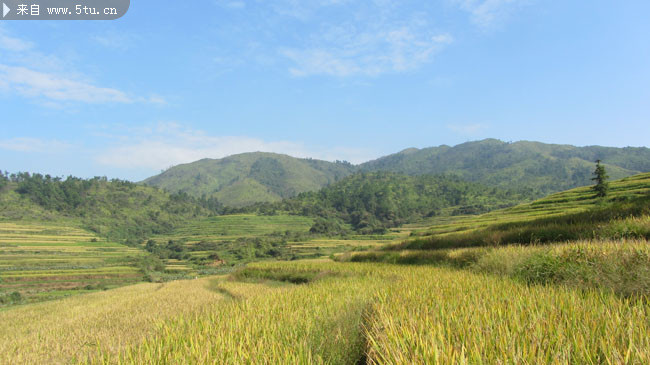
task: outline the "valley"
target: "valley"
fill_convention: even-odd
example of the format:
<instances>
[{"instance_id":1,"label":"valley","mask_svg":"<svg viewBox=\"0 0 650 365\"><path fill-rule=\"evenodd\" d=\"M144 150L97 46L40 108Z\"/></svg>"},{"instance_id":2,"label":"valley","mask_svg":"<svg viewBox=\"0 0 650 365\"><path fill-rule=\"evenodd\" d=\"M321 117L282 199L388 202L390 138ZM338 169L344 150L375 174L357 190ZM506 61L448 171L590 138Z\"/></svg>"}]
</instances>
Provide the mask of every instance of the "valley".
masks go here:
<instances>
[{"instance_id":1,"label":"valley","mask_svg":"<svg viewBox=\"0 0 650 365\"><path fill-rule=\"evenodd\" d=\"M316 192L307 192L275 202L262 202L240 207L227 207L215 200L116 180L59 180L39 175L5 175L0 200L4 205L0 228L0 319L10 327L0 337L1 363L242 363L421 363L498 362L506 358L531 363L554 361L582 363L643 363L650 360L647 335L650 312L646 299L650 292L650 172L609 181L606 198L596 197L591 185L557 192L535 201L520 190L491 188L450 176L411 176L385 172L364 172L346 176Z\"/></svg>"}]
</instances>

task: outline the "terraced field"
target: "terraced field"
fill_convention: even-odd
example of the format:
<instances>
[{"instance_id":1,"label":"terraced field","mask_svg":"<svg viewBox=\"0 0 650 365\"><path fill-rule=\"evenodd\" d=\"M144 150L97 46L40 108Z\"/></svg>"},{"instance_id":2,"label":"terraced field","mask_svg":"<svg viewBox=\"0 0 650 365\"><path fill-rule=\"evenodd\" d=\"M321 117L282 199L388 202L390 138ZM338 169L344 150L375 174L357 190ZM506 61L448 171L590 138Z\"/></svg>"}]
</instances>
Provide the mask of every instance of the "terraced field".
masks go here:
<instances>
[{"instance_id":1,"label":"terraced field","mask_svg":"<svg viewBox=\"0 0 650 365\"><path fill-rule=\"evenodd\" d=\"M205 240L214 240L223 241L236 239L242 237L257 237L273 233L295 232L302 233L308 232L314 220L308 217L286 215L264 216L249 214L238 214L236 215L224 215L192 222L175 230L173 234L161 238L166 239L182 240L189 245Z\"/></svg>"},{"instance_id":2,"label":"terraced field","mask_svg":"<svg viewBox=\"0 0 650 365\"><path fill-rule=\"evenodd\" d=\"M32 302L114 287L142 281L143 276L134 265L134 261L143 254L141 250L114 243L106 242L90 233L80 229L58 225L0 222L0 295L5 297L13 293L19 293L22 302Z\"/></svg>"},{"instance_id":3,"label":"terraced field","mask_svg":"<svg viewBox=\"0 0 650 365\"><path fill-rule=\"evenodd\" d=\"M304 258L326 257L334 253L373 248L390 243L394 243L407 237L411 229L395 229L388 234L373 236L353 235L342 238L326 238L312 237L308 232L313 223L313 219L309 217L286 215L263 216L251 214L237 214L220 216L191 222L175 230L172 234L156 236L151 239L159 245L164 245L170 241L180 242L188 249L189 259L165 259L166 270L182 274L193 275L202 269L191 263L193 259L206 259L217 253L220 259L215 259L215 265L221 263L246 262L247 250L255 250L261 245L269 245L283 252L283 258L299 259Z\"/></svg>"},{"instance_id":4,"label":"terraced field","mask_svg":"<svg viewBox=\"0 0 650 365\"><path fill-rule=\"evenodd\" d=\"M475 216L435 217L415 225L406 225L405 228L412 227L415 236L443 236L447 234L466 233L484 228L491 225L524 222L540 219L560 216L587 211L602 202L594 196L591 187L582 187L562 192L556 193L530 203L491 212ZM606 202L631 200L650 195L650 173L645 173L610 182L610 188Z\"/></svg>"},{"instance_id":5,"label":"terraced field","mask_svg":"<svg viewBox=\"0 0 650 365\"><path fill-rule=\"evenodd\" d=\"M373 236L353 235L338 239L336 238L318 238L288 243L288 247L295 256L300 257L328 257L333 254L352 251L360 251L380 248L386 245L397 243L407 238L413 228L404 229L402 228L395 228L386 234Z\"/></svg>"}]
</instances>

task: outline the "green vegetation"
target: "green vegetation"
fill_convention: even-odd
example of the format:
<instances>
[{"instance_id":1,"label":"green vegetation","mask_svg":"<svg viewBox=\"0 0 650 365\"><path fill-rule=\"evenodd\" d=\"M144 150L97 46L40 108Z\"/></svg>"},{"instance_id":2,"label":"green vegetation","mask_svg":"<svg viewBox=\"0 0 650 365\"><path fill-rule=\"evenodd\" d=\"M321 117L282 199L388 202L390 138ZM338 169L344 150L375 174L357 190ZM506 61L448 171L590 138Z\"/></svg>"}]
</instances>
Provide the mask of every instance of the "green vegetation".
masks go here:
<instances>
[{"instance_id":1,"label":"green vegetation","mask_svg":"<svg viewBox=\"0 0 650 365\"><path fill-rule=\"evenodd\" d=\"M613 179L617 179L644 172L650 172L650 148L615 148L595 146L580 147L524 141L508 143L493 139L469 142L452 147L443 146L420 149L410 149L359 165L362 171L389 171L410 175L437 174L453 174L465 180L508 189L518 189L537 198L556 192L590 184L594 161L599 159L603 161Z\"/></svg>"},{"instance_id":2,"label":"green vegetation","mask_svg":"<svg viewBox=\"0 0 650 365\"><path fill-rule=\"evenodd\" d=\"M408 176L382 172L352 175L317 192L302 193L297 197L274 205L274 209L310 216L320 217L312 227L312 232L319 233L342 234L345 230L344 224L348 224L356 231L363 234L384 233L387 229L426 217L444 215L475 214L485 212L493 209L512 205L526 198L520 194L466 182L452 176Z\"/></svg>"},{"instance_id":3,"label":"green vegetation","mask_svg":"<svg viewBox=\"0 0 650 365\"><path fill-rule=\"evenodd\" d=\"M552 195L534 202L473 217L461 217L447 221L440 221L426 230L413 233L416 238L388 249L433 249L478 246L489 246L518 243L523 244L546 243L588 239L650 238L650 174L646 173L611 182L609 195L604 199L594 196L592 187L583 187Z\"/></svg>"},{"instance_id":4,"label":"green vegetation","mask_svg":"<svg viewBox=\"0 0 650 365\"><path fill-rule=\"evenodd\" d=\"M171 272L175 271L191 275L219 270L224 264L229 266L264 259L297 259L287 242L296 242L310 239L309 229L314 221L309 217L282 215L262 216L251 214L238 214L218 216L190 221L178 227L168 234L152 236L142 247L162 258L166 265L165 269Z\"/></svg>"},{"instance_id":5,"label":"green vegetation","mask_svg":"<svg viewBox=\"0 0 650 365\"><path fill-rule=\"evenodd\" d=\"M137 266L144 258L143 251L115 243L107 242L100 238L83 230L57 225L0 223L0 304L19 304L57 298L91 291L102 290L143 281L143 272Z\"/></svg>"},{"instance_id":6,"label":"green vegetation","mask_svg":"<svg viewBox=\"0 0 650 365\"><path fill-rule=\"evenodd\" d=\"M609 187L607 180L609 177L606 172L605 167L602 165L600 160L595 161L597 165L594 173L595 177L592 178L592 181L595 181L595 185L592 189L596 192L596 196L601 198L606 196L608 191Z\"/></svg>"},{"instance_id":7,"label":"green vegetation","mask_svg":"<svg viewBox=\"0 0 650 365\"><path fill-rule=\"evenodd\" d=\"M109 181L105 178L82 179L71 177L64 179L38 174L19 173L4 177L8 180L7 185L0 194L0 219L7 221L56 221L77 227L82 227L110 240L134 244L139 240L154 234L170 232L175 226L194 218L214 215L221 208L212 199L197 199L181 193L169 194L161 190L120 180Z\"/></svg>"},{"instance_id":8,"label":"green vegetation","mask_svg":"<svg viewBox=\"0 0 650 365\"><path fill-rule=\"evenodd\" d=\"M225 205L231 207L240 207L259 202L273 202L294 196L301 192L317 190L354 172L354 168L351 164L344 162L333 163L314 159L301 159L279 154L256 152L235 155L220 159L205 159L191 163L172 167L158 175L145 180L144 184L160 187L172 192L181 191L196 197L213 197Z\"/></svg>"},{"instance_id":9,"label":"green vegetation","mask_svg":"<svg viewBox=\"0 0 650 365\"><path fill-rule=\"evenodd\" d=\"M78 362L129 363L448 363L507 362L644 363L650 361L648 337L650 314L650 172L610 182L603 197L591 185L559 193L526 204L512 205L530 197L534 192L485 186L452 176L407 176L383 171L340 176L318 192L305 192L279 202L253 204L244 208L225 208L214 196L199 198L117 180L57 178L35 174L0 175L0 321L8 324L6 335L0 334L0 350L8 363L55 363ZM252 164L248 182L261 182L278 196L296 195L285 187L281 162L261 158ZM606 183L605 166L598 164L596 183ZM221 275L193 280L166 281L206 275ZM62 297L71 297L45 303L35 302ZM116 288L144 281L158 282Z\"/></svg>"},{"instance_id":10,"label":"green vegetation","mask_svg":"<svg viewBox=\"0 0 650 365\"><path fill-rule=\"evenodd\" d=\"M556 145L525 141L509 143L488 139L458 145L453 147L443 146L421 149L410 149L355 166L345 162L332 163L324 161L297 158L270 153L245 153L216 160L206 159L173 167L156 176L146 179L144 183L163 188L171 192L182 191L196 197L214 197L226 206L241 207L261 202L276 202L293 197L302 192L315 191L356 172L385 171L408 175L454 175L464 180L506 190L516 190L525 197L538 198L556 192L590 184L593 160L601 159L614 179L650 171L650 148L640 148L576 147L568 145Z\"/></svg>"},{"instance_id":11,"label":"green vegetation","mask_svg":"<svg viewBox=\"0 0 650 365\"><path fill-rule=\"evenodd\" d=\"M81 207L46 208L7 182L4 195L28 207L27 214L52 218L50 225L3 223L4 236L0 237L0 298L6 305L33 301L27 288L4 287L16 277L22 285L40 274L31 265L79 265L46 271L62 277L69 275L76 283L100 278L82 275L92 262L100 272L123 273L116 266L132 254L129 269L144 279L155 281L226 272L232 264L249 263L226 275L156 284L141 284L48 302L9 307L0 312L0 321L9 325L0 338L0 350L7 363L244 363L253 362L268 363L645 363L650 362L650 306L647 299L650 294L650 172L612 182L606 198L596 197L591 186L570 190L534 202L477 215L453 216L466 206L487 210L521 197L510 192L465 182L453 177L408 177L389 173L355 174L316 193L305 193L281 203L255 205L249 209L260 214L202 215L208 200L185 197L180 201L198 208L196 217L183 216L162 233L152 234L133 247L110 243L96 235L60 224L83 223L83 215L72 215ZM360 213L382 230L365 230L352 218ZM13 276L5 274L6 263L26 265ZM319 259L286 262L272 260L317 257ZM354 232L385 232L360 235Z\"/></svg>"}]
</instances>

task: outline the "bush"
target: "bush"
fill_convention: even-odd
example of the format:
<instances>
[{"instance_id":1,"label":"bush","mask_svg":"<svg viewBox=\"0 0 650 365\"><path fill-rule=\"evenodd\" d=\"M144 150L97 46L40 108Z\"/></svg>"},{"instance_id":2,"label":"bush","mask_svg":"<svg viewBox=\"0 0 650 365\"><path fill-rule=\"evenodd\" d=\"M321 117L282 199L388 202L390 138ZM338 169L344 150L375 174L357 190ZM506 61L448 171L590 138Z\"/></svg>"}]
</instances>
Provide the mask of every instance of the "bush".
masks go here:
<instances>
[{"instance_id":1,"label":"bush","mask_svg":"<svg viewBox=\"0 0 650 365\"><path fill-rule=\"evenodd\" d=\"M23 297L20 292L16 291L15 291L11 293L0 293L0 304L18 304L22 302L23 301Z\"/></svg>"}]
</instances>

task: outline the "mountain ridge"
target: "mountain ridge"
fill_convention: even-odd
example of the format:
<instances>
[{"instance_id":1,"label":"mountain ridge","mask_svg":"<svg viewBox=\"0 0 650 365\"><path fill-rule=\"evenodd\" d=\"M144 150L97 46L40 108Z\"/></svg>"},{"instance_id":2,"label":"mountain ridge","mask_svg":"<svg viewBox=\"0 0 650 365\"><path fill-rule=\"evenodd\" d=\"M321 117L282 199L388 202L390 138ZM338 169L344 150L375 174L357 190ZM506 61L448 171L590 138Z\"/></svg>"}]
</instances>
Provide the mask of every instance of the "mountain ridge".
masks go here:
<instances>
[{"instance_id":1,"label":"mountain ridge","mask_svg":"<svg viewBox=\"0 0 650 365\"><path fill-rule=\"evenodd\" d=\"M174 166L160 174L144 180L144 184L156 186L171 191L181 191L196 196L204 195L214 197L226 205L238 207L260 202L273 202L297 195L302 192L316 190L353 173L356 169L353 165L343 162L334 162L305 158L297 158L282 154L262 152L249 152L230 156L219 159L203 159L191 163Z\"/></svg>"},{"instance_id":2,"label":"mountain ridge","mask_svg":"<svg viewBox=\"0 0 650 365\"><path fill-rule=\"evenodd\" d=\"M454 146L443 145L418 149L413 147L356 165L345 162L331 162L322 160L294 157L282 154L263 152L242 153L218 159L202 159L191 163L174 166L160 174L146 179L143 183L174 191L182 191L195 196L215 197L225 205L239 207L261 202L273 202L292 197L302 192L314 191L357 172L387 171L407 175L455 175L465 180L508 189L518 189L533 197L541 197L547 194L589 184L596 159L602 160L613 180L644 172L650 172L650 149L645 147L616 147L588 146L580 147L564 144L549 144L533 141L502 142L496 138L462 143Z\"/></svg>"}]
</instances>

